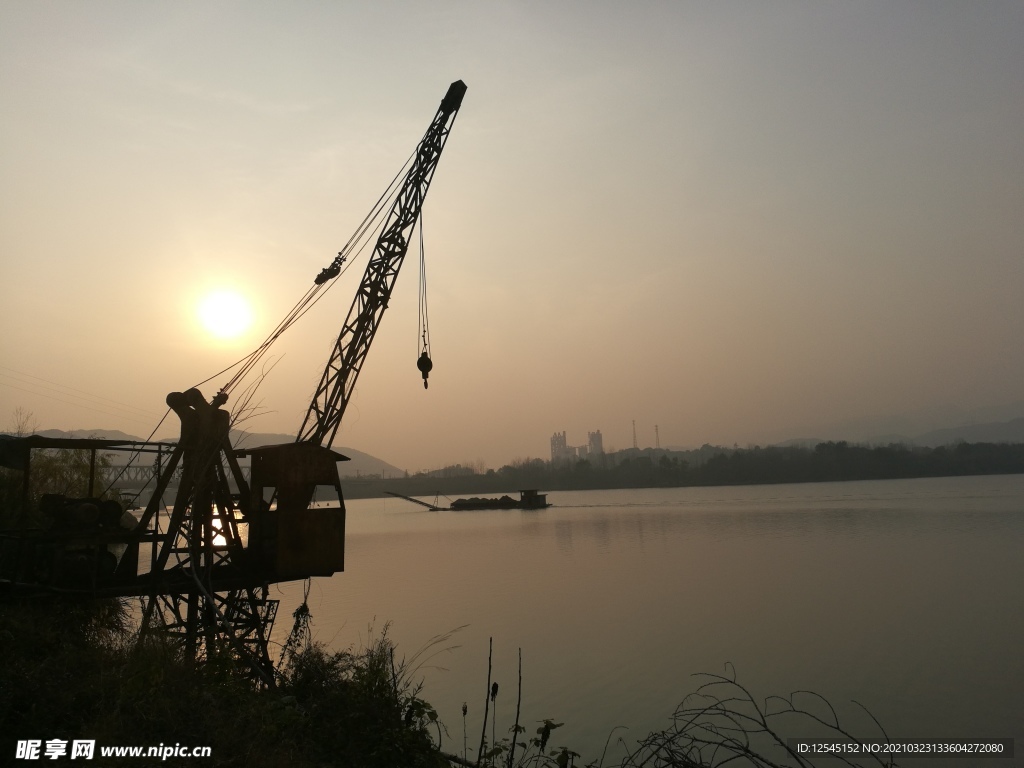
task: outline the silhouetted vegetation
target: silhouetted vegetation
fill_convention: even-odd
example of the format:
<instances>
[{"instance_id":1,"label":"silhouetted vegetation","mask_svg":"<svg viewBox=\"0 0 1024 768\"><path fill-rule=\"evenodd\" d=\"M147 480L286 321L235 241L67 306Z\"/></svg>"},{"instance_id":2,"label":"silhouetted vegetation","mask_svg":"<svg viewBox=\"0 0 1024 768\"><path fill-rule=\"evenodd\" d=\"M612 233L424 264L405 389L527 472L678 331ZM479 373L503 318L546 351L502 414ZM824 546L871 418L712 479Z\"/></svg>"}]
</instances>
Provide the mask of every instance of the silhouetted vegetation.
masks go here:
<instances>
[{"instance_id":1,"label":"silhouetted vegetation","mask_svg":"<svg viewBox=\"0 0 1024 768\"><path fill-rule=\"evenodd\" d=\"M757 768L812 768L816 765L836 764L859 767L896 768L892 755L863 748L865 742L890 743L884 728L865 707L854 701L854 718L845 712L842 717L829 701L813 691L795 691L786 696L771 695L761 701L737 680L734 667L727 663L725 675L705 674L693 675L703 682L679 704L668 727L631 744L620 735L616 747L626 750L617 768L716 768L730 764ZM572 768L583 755L567 747L557 745L556 730L565 724L546 718L538 721L534 736L520 723L533 721L522 710L522 655L520 650L517 705L514 724L499 739L493 718L488 739L487 713L499 694L499 684L491 681L491 652L488 657L488 675L483 704L483 730L475 756L468 746L465 721L467 706L463 704L463 748L460 754L443 753L453 764L473 768ZM851 745L842 751L826 750L817 755L792 743L795 739L813 739L832 744ZM608 736L603 753L580 765L586 768L604 768L607 754L618 727Z\"/></svg>"},{"instance_id":2,"label":"silhouetted vegetation","mask_svg":"<svg viewBox=\"0 0 1024 768\"><path fill-rule=\"evenodd\" d=\"M515 722L509 727L485 716L479 747L449 738L415 681L417 658L397 661L385 628L361 650L333 651L305 637L285 655L276 689L256 691L225 654L198 665L186 663L170 646L157 642L138 645L127 604L119 600L71 601L0 602L0 727L9 739L87 739L99 746L155 746L159 744L212 747L203 765L317 768L332 766L435 768L452 765L497 768L563 768L583 764L580 753L557 743L558 722L521 713L522 664ZM630 746L620 738L629 753L616 764L623 768L707 768L741 757L745 766L811 766L817 762L792 752L786 737L821 734L838 741L857 742L827 701L809 691L759 701L733 677L711 676L679 705L672 725ZM103 765L150 765L159 759L104 758ZM484 698L485 709L499 695L499 685L488 678ZM602 756L590 756L587 766L612 765ZM864 723L881 740L885 732L871 719ZM892 765L884 759L868 758L872 765Z\"/></svg>"},{"instance_id":3,"label":"silhouetted vegetation","mask_svg":"<svg viewBox=\"0 0 1024 768\"><path fill-rule=\"evenodd\" d=\"M760 768L804 767L823 763L851 766L876 766L893 768L897 765L891 755L860 750L812 757L798 750L790 739L814 737L832 744L863 746L865 734L855 735L840 718L832 704L822 696L810 691L798 691L785 696L769 696L762 702L736 680L734 669L728 664L728 675L697 675L706 680L677 707L671 727L647 736L622 764L621 768L705 768L735 764ZM874 731L874 741L889 742L885 730L866 709L858 705L865 727Z\"/></svg>"},{"instance_id":4,"label":"silhouetted vegetation","mask_svg":"<svg viewBox=\"0 0 1024 768\"><path fill-rule=\"evenodd\" d=\"M794 483L971 475L1024 473L1024 444L963 443L935 448L922 448L896 444L872 447L841 442L822 442L813 447L755 447L746 449L705 446L694 451L630 450L559 463L536 459L519 460L500 469L452 474L427 473L385 480L347 480L344 490L349 499L383 495L385 489L412 496L480 494L527 488L563 490Z\"/></svg>"},{"instance_id":5,"label":"silhouetted vegetation","mask_svg":"<svg viewBox=\"0 0 1024 768\"><path fill-rule=\"evenodd\" d=\"M176 744L212 747L212 757L200 762L213 766L363 766L375 768L446 766L431 738L433 710L419 698L406 665L396 659L385 630L362 650L331 651L317 643L306 644L285 660L276 690L256 691L231 665L229 653L199 666L186 663L173 649L160 643L137 645L125 605L118 601L36 601L30 603L0 602L0 649L5 659L0 668L0 731L10 739L88 739L100 746ZM102 760L104 765L150 765L160 761L127 758ZM7 740L2 749L14 750L13 741Z\"/></svg>"},{"instance_id":6,"label":"silhouetted vegetation","mask_svg":"<svg viewBox=\"0 0 1024 768\"><path fill-rule=\"evenodd\" d=\"M58 494L70 497L88 497L91 466L90 451L86 448L64 448L60 449L35 449L31 451L31 467L29 487L24 488L24 471L0 466L0 529L20 527L46 527L52 522L45 513L40 513L40 501L45 494ZM101 498L120 498L117 489L107 489L112 459L109 453L97 452L94 469L97 491ZM27 436L34 433L36 428L32 414L17 408L13 417L13 428L9 435L15 438Z\"/></svg>"}]
</instances>

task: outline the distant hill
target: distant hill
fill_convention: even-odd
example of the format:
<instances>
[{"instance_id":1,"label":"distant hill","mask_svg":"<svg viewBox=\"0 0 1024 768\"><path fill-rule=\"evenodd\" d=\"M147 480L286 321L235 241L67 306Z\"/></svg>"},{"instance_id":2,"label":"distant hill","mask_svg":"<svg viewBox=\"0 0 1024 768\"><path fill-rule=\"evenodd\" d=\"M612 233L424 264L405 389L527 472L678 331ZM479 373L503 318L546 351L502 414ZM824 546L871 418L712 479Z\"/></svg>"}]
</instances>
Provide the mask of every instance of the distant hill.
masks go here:
<instances>
[{"instance_id":1,"label":"distant hill","mask_svg":"<svg viewBox=\"0 0 1024 768\"><path fill-rule=\"evenodd\" d=\"M335 451L349 458L349 462L342 462L339 466L339 473L342 478L371 475L380 475L386 477L400 477L406 475L405 471L364 452L349 447L334 447ZM232 444L238 448L249 448L295 442L295 436L278 433L254 433L232 430L231 435Z\"/></svg>"},{"instance_id":2,"label":"distant hill","mask_svg":"<svg viewBox=\"0 0 1024 768\"><path fill-rule=\"evenodd\" d=\"M1005 421L978 423L932 430L911 436L899 433L877 434L863 440L850 440L851 443L874 445L905 444L932 448L959 442L980 443L1024 443L1024 416ZM826 441L819 439L800 438L785 441L775 444L780 447L802 447L807 448Z\"/></svg>"},{"instance_id":3,"label":"distant hill","mask_svg":"<svg viewBox=\"0 0 1024 768\"><path fill-rule=\"evenodd\" d=\"M35 434L45 437L54 438L68 438L83 439L90 438L139 442L145 439L116 430L74 430L68 431L51 429L39 431Z\"/></svg>"},{"instance_id":4,"label":"distant hill","mask_svg":"<svg viewBox=\"0 0 1024 768\"><path fill-rule=\"evenodd\" d=\"M1024 417L1013 419L1009 421L970 425L945 429L934 430L920 435L912 439L914 444L927 447L936 447L960 441L975 443L983 442L990 443L1024 443Z\"/></svg>"},{"instance_id":5,"label":"distant hill","mask_svg":"<svg viewBox=\"0 0 1024 768\"><path fill-rule=\"evenodd\" d=\"M928 431L911 436L900 433L877 434L866 439L844 438L855 444L884 445L895 443L933 448L962 441L972 443L1024 443L1024 417L1018 417L1005 421L975 423ZM406 471L366 453L349 447L336 447L336 451L350 458L350 461L339 464L339 473L342 478L376 476L391 478L405 477ZM294 435L278 433L254 433L233 430L231 436L232 444L241 449L294 442ZM58 430L45 430L37 433L47 437L85 438L90 437L116 440L141 441L145 438L114 430L95 429L66 431ZM797 438L774 444L779 447L811 448L824 440L815 438ZM177 442L177 434L161 436L160 441ZM672 447L664 450L689 452L702 449L683 449Z\"/></svg>"},{"instance_id":6,"label":"distant hill","mask_svg":"<svg viewBox=\"0 0 1024 768\"><path fill-rule=\"evenodd\" d=\"M405 475L405 471L362 451L346 447L336 447L335 450L351 460L339 464L339 473L342 478L359 476L378 475L386 477L400 477ZM41 436L56 438L93 438L142 442L145 438L115 430L94 429L90 430L74 430L68 431L51 429L37 432ZM231 444L238 448L250 448L294 442L296 436L277 433L253 433L231 430ZM157 437L157 442L177 442L178 434ZM116 458L114 463L120 463Z\"/></svg>"},{"instance_id":7,"label":"distant hill","mask_svg":"<svg viewBox=\"0 0 1024 768\"><path fill-rule=\"evenodd\" d=\"M999 405L976 408L963 408L955 406L930 406L900 413L867 416L812 428L813 434L825 436L827 440L845 440L852 443L865 444L912 443L924 445L923 440L930 440L932 433L945 433L935 439L956 441L961 434L976 427L1010 422L1024 417L1024 400Z\"/></svg>"}]
</instances>

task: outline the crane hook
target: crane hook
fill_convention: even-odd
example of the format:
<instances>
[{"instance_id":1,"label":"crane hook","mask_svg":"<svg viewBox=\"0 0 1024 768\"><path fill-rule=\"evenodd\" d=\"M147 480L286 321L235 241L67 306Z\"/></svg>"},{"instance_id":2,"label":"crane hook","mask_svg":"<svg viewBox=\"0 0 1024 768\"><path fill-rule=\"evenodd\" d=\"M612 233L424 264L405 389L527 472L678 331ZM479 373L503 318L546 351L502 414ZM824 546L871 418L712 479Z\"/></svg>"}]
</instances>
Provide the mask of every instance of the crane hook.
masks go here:
<instances>
[{"instance_id":1,"label":"crane hook","mask_svg":"<svg viewBox=\"0 0 1024 768\"><path fill-rule=\"evenodd\" d=\"M427 381L429 374L432 369L433 365L428 353L425 349L417 361L417 367L421 372L425 389L429 386Z\"/></svg>"}]
</instances>

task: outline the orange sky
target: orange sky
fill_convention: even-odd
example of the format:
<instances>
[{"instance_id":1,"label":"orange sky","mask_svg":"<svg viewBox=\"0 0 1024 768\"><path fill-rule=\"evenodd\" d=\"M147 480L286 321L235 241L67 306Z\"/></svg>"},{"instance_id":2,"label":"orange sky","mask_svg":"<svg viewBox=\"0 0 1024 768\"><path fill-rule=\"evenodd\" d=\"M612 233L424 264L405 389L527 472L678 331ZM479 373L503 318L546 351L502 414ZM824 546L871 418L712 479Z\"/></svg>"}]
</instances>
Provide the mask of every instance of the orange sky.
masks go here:
<instances>
[{"instance_id":1,"label":"orange sky","mask_svg":"<svg viewBox=\"0 0 1024 768\"><path fill-rule=\"evenodd\" d=\"M1019 402L1024 369L1024 6L1013 2L802 5L614 3L254 4L244 3L10 2L0 0L0 254L0 427L17 406L33 412L41 428L112 428L146 436L163 413L164 395L203 380L247 352L285 313L342 245L417 142L451 81L462 78L470 87L425 206L434 373L426 393L416 370L416 265L407 261L337 441L412 470L478 459L497 467L517 457L547 456L551 433L568 429L570 444L601 428L607 449L632 445L631 420L648 446L658 423L662 445L743 444L805 436L832 437L836 424L893 414L973 409ZM279 345L280 362L261 390L265 414L247 425L255 431L295 433L355 289L362 262ZM251 333L235 341L213 340L196 319L196 306L210 291L229 288L249 298L255 315Z\"/></svg>"}]
</instances>

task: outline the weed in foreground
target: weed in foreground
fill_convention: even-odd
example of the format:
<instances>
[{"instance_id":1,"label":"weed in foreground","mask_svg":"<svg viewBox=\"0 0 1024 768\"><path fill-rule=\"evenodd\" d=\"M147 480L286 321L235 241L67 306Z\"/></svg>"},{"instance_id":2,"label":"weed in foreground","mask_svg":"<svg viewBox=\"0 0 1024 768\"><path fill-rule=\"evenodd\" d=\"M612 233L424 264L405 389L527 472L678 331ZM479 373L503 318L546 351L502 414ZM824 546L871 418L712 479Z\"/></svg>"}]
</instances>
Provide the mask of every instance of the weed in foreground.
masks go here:
<instances>
[{"instance_id":1,"label":"weed in foreground","mask_svg":"<svg viewBox=\"0 0 1024 768\"><path fill-rule=\"evenodd\" d=\"M841 721L831 702L812 691L796 691L787 696L769 696L761 703L736 678L735 669L727 663L725 675L698 674L705 681L677 707L671 727L650 734L631 749L621 737L618 741L627 753L618 768L715 768L728 765L755 768L812 768L824 760L800 754L790 743L789 738L814 738L863 746L863 741ZM489 652L487 691L484 706L484 727L475 761L464 751L462 755L443 754L450 764L472 768L574 768L581 754L563 746L551 748L551 733L563 724L549 719L541 720L534 737L527 739L521 720L521 707L517 704L515 722L509 736L496 741L494 719L491 724L491 742L486 741L488 705L497 696L497 686L491 682L491 656ZM827 764L860 767L896 768L892 758L862 751L862 756L828 755ZM884 729L866 708L855 702L880 740L888 740ZM587 768L603 768L613 731L600 758L585 764ZM522 690L522 655L519 651L519 704Z\"/></svg>"}]
</instances>

